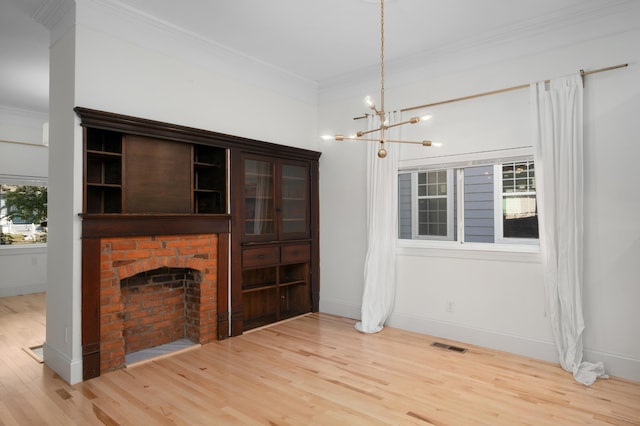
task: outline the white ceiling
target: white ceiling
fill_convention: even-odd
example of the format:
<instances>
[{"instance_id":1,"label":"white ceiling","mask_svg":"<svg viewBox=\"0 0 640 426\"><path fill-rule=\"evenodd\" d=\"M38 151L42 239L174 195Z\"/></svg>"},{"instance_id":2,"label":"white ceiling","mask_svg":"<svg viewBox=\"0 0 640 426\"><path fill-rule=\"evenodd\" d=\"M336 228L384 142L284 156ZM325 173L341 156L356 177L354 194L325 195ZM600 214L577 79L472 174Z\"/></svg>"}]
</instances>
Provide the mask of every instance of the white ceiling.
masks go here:
<instances>
[{"instance_id":1,"label":"white ceiling","mask_svg":"<svg viewBox=\"0 0 640 426\"><path fill-rule=\"evenodd\" d=\"M380 66L380 5L378 0L124 0L80 0L106 3L178 31L182 31L244 57L322 86L362 70ZM407 61L411 58L436 57L446 51L462 51L488 45L496 46L508 40L543 38L545 34L582 23L587 24L596 17L616 13L636 0L385 0L385 63ZM48 57L49 33L45 26L50 24L42 10L54 11L70 0L0 0L0 106L29 111L48 112ZM573 39L593 37L600 29L592 26L592 31L573 35Z\"/></svg>"}]
</instances>

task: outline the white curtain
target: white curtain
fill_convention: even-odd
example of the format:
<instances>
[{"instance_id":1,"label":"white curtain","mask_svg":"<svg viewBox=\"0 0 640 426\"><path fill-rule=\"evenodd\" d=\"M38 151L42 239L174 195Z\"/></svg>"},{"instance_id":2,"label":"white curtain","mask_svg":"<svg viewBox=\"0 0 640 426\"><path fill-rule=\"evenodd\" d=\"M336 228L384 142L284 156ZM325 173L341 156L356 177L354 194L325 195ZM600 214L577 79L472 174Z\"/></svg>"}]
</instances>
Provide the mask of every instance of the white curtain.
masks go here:
<instances>
[{"instance_id":1,"label":"white curtain","mask_svg":"<svg viewBox=\"0 0 640 426\"><path fill-rule=\"evenodd\" d=\"M364 274L364 287L361 312L361 321L356 324L356 329L364 333L375 333L380 331L392 311L395 294L395 249L397 234L397 163L396 146L392 143L386 143L387 157L382 159L378 158L379 144L369 142L367 153L367 206L368 248L365 261ZM379 120L377 116L369 118L368 129L379 128ZM397 127L390 130L386 136L391 139L399 139ZM392 113L387 116L391 125L398 120L398 113Z\"/></svg>"},{"instance_id":2,"label":"white curtain","mask_svg":"<svg viewBox=\"0 0 640 426\"><path fill-rule=\"evenodd\" d=\"M531 85L531 96L533 119L537 196L539 216L540 244L543 263L547 306L555 342L562 367L571 373L578 382L589 386L599 377L606 377L602 363L593 364L583 361L583 347L582 336L584 328L581 293L583 265L583 87L580 75L576 75L555 79L549 83L541 82Z\"/></svg>"}]
</instances>

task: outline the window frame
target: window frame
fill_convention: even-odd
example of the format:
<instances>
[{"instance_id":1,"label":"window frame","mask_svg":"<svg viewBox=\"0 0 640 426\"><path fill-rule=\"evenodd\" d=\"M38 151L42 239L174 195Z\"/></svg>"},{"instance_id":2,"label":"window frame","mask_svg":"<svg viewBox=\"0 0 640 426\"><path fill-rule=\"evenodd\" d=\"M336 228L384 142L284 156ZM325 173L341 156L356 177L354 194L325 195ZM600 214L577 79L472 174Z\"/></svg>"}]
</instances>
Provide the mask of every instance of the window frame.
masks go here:
<instances>
[{"instance_id":1,"label":"window frame","mask_svg":"<svg viewBox=\"0 0 640 426\"><path fill-rule=\"evenodd\" d=\"M503 174L502 167L505 163L511 163L515 161L506 161L499 164L493 164L494 176L494 244L534 245L539 246L539 238L524 238L504 237L503 206L502 204L504 195L502 172ZM535 195L537 200L537 191L526 191L528 192L516 193L520 195ZM533 162L533 157L529 160L523 160ZM496 179L496 175L500 177L500 179ZM535 170L535 163L534 165L534 172Z\"/></svg>"},{"instance_id":2,"label":"window frame","mask_svg":"<svg viewBox=\"0 0 640 426\"><path fill-rule=\"evenodd\" d=\"M453 188L453 169L432 169L415 173L411 173L411 194L412 200L416 200L415 204L412 201L412 239L421 240L446 241L454 241L454 206L453 197L454 193ZM431 235L419 235L419 199L432 199L436 198L442 198L446 199L447 217L447 232L445 236ZM439 171L446 171L446 176L447 194L443 197L420 196L418 193L418 173L438 172Z\"/></svg>"},{"instance_id":3,"label":"window frame","mask_svg":"<svg viewBox=\"0 0 640 426\"><path fill-rule=\"evenodd\" d=\"M27 186L46 186L48 189L48 179L43 177L15 175L8 175L0 174L0 184L6 185ZM15 244L4 245L0 244L0 250L5 254L12 254L9 252L19 252L40 253L48 247L48 243L38 242L40 243L20 244L13 245Z\"/></svg>"},{"instance_id":4,"label":"window frame","mask_svg":"<svg viewBox=\"0 0 640 426\"><path fill-rule=\"evenodd\" d=\"M464 168L482 165L498 165L515 161L533 161L533 148L529 146L522 147L474 153L447 155L448 156L403 160L399 162L398 175L405 173L410 173L417 176L416 172L440 169L445 169L457 172L454 178L458 188L455 192L457 204L455 213L451 211L457 219L453 226L457 226L456 240L444 240L417 238L400 238L400 233L396 234L397 253L408 255L441 255L450 257L455 251L459 251L462 257L480 259L512 259L516 261L539 262L539 239L504 239L500 242L494 237L494 243L474 242L464 242L464 191L460 189L464 182ZM415 217L412 210L412 223ZM494 220L496 215L494 205ZM494 176L494 189L496 180Z\"/></svg>"}]
</instances>

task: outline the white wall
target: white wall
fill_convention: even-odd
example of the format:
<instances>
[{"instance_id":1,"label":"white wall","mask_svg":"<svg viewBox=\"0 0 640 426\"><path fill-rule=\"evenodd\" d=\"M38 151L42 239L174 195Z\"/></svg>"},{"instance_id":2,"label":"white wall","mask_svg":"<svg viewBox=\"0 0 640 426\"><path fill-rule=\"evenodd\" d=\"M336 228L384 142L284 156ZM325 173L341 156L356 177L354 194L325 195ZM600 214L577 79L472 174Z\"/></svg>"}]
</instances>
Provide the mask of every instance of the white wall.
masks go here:
<instances>
[{"instance_id":1,"label":"white wall","mask_svg":"<svg viewBox=\"0 0 640 426\"><path fill-rule=\"evenodd\" d=\"M0 143L5 142L13 142L38 146L46 145L45 140L45 125L48 121L48 114L21 110L0 105ZM0 165L4 166L9 163L0 163ZM0 155L0 161L4 157ZM44 168L46 169L46 160ZM3 154L7 151L2 151Z\"/></svg>"},{"instance_id":2,"label":"white wall","mask_svg":"<svg viewBox=\"0 0 640 426\"><path fill-rule=\"evenodd\" d=\"M25 184L46 182L48 173L48 148L42 144L43 140L43 125L48 119L47 115L13 110L6 108L0 108L0 183L6 183ZM26 247L0 246L0 297L20 295L45 291L46 287L47 249L45 244Z\"/></svg>"},{"instance_id":3,"label":"white wall","mask_svg":"<svg viewBox=\"0 0 640 426\"><path fill-rule=\"evenodd\" d=\"M32 246L18 247L0 246L0 269L2 273L0 280L0 297L5 297L35 293L46 291L47 281L46 271L47 267L47 249L46 245L38 244Z\"/></svg>"},{"instance_id":4,"label":"white wall","mask_svg":"<svg viewBox=\"0 0 640 426\"><path fill-rule=\"evenodd\" d=\"M45 363L67 381L74 384L82 379L81 330L80 326L81 298L80 277L81 273L80 220L77 214L81 211L82 195L82 146L81 131L76 124L76 117L73 111L75 95L74 81L76 70L76 35L73 28L63 34L52 46L50 52L50 135L49 162L49 202L48 206L49 226L48 244L49 248L46 339L43 350Z\"/></svg>"},{"instance_id":5,"label":"white wall","mask_svg":"<svg viewBox=\"0 0 640 426\"><path fill-rule=\"evenodd\" d=\"M640 258L640 226L637 220L640 201L636 183L640 178L635 163L640 151L636 136L640 130L636 115L640 108L639 31L635 31L492 65L436 76L402 87L387 88L387 109L404 108L542 80L575 72L630 62L629 68L587 76L585 96L585 250L584 314L587 328L584 335L585 359L592 361L603 360L610 374L640 381L640 343L636 328L640 321L640 312L635 305L640 298L640 264L633 260ZM542 274L539 256L534 254L501 255L493 253L401 248L397 252L398 269L395 308L388 324L429 334L556 361L548 320L545 316ZM363 146L361 142L332 142L322 145L321 172L321 311L359 318L363 283L362 272L366 247ZM412 127L403 136L440 140L446 144L439 152L432 148L427 155L442 155L468 150L472 152L498 148L505 144L531 145L527 132L512 131L514 121L528 128L527 107L529 93L525 90L433 108L434 121L422 128ZM321 105L319 112L319 133L347 133L362 129L350 119L363 113L361 97ZM482 111L499 111L501 101L508 107L501 114L508 126L487 125L481 118ZM423 147L402 147L404 158L425 155ZM446 312L446 303L455 302L454 312Z\"/></svg>"}]
</instances>

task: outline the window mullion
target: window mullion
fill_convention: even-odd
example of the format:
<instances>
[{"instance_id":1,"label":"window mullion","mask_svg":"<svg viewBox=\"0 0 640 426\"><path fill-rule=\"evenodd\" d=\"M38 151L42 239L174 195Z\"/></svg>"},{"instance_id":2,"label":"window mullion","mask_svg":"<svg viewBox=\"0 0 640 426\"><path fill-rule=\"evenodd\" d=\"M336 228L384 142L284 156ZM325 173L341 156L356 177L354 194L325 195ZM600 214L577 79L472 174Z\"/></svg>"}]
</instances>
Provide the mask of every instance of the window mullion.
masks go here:
<instances>
[{"instance_id":1,"label":"window mullion","mask_svg":"<svg viewBox=\"0 0 640 426\"><path fill-rule=\"evenodd\" d=\"M460 244L464 243L464 200L464 169L460 168L456 169L457 209L456 208L457 226L457 240Z\"/></svg>"},{"instance_id":2,"label":"window mullion","mask_svg":"<svg viewBox=\"0 0 640 426\"><path fill-rule=\"evenodd\" d=\"M494 238L495 242L499 242L503 240L503 172L501 163L493 166L494 172Z\"/></svg>"}]
</instances>

